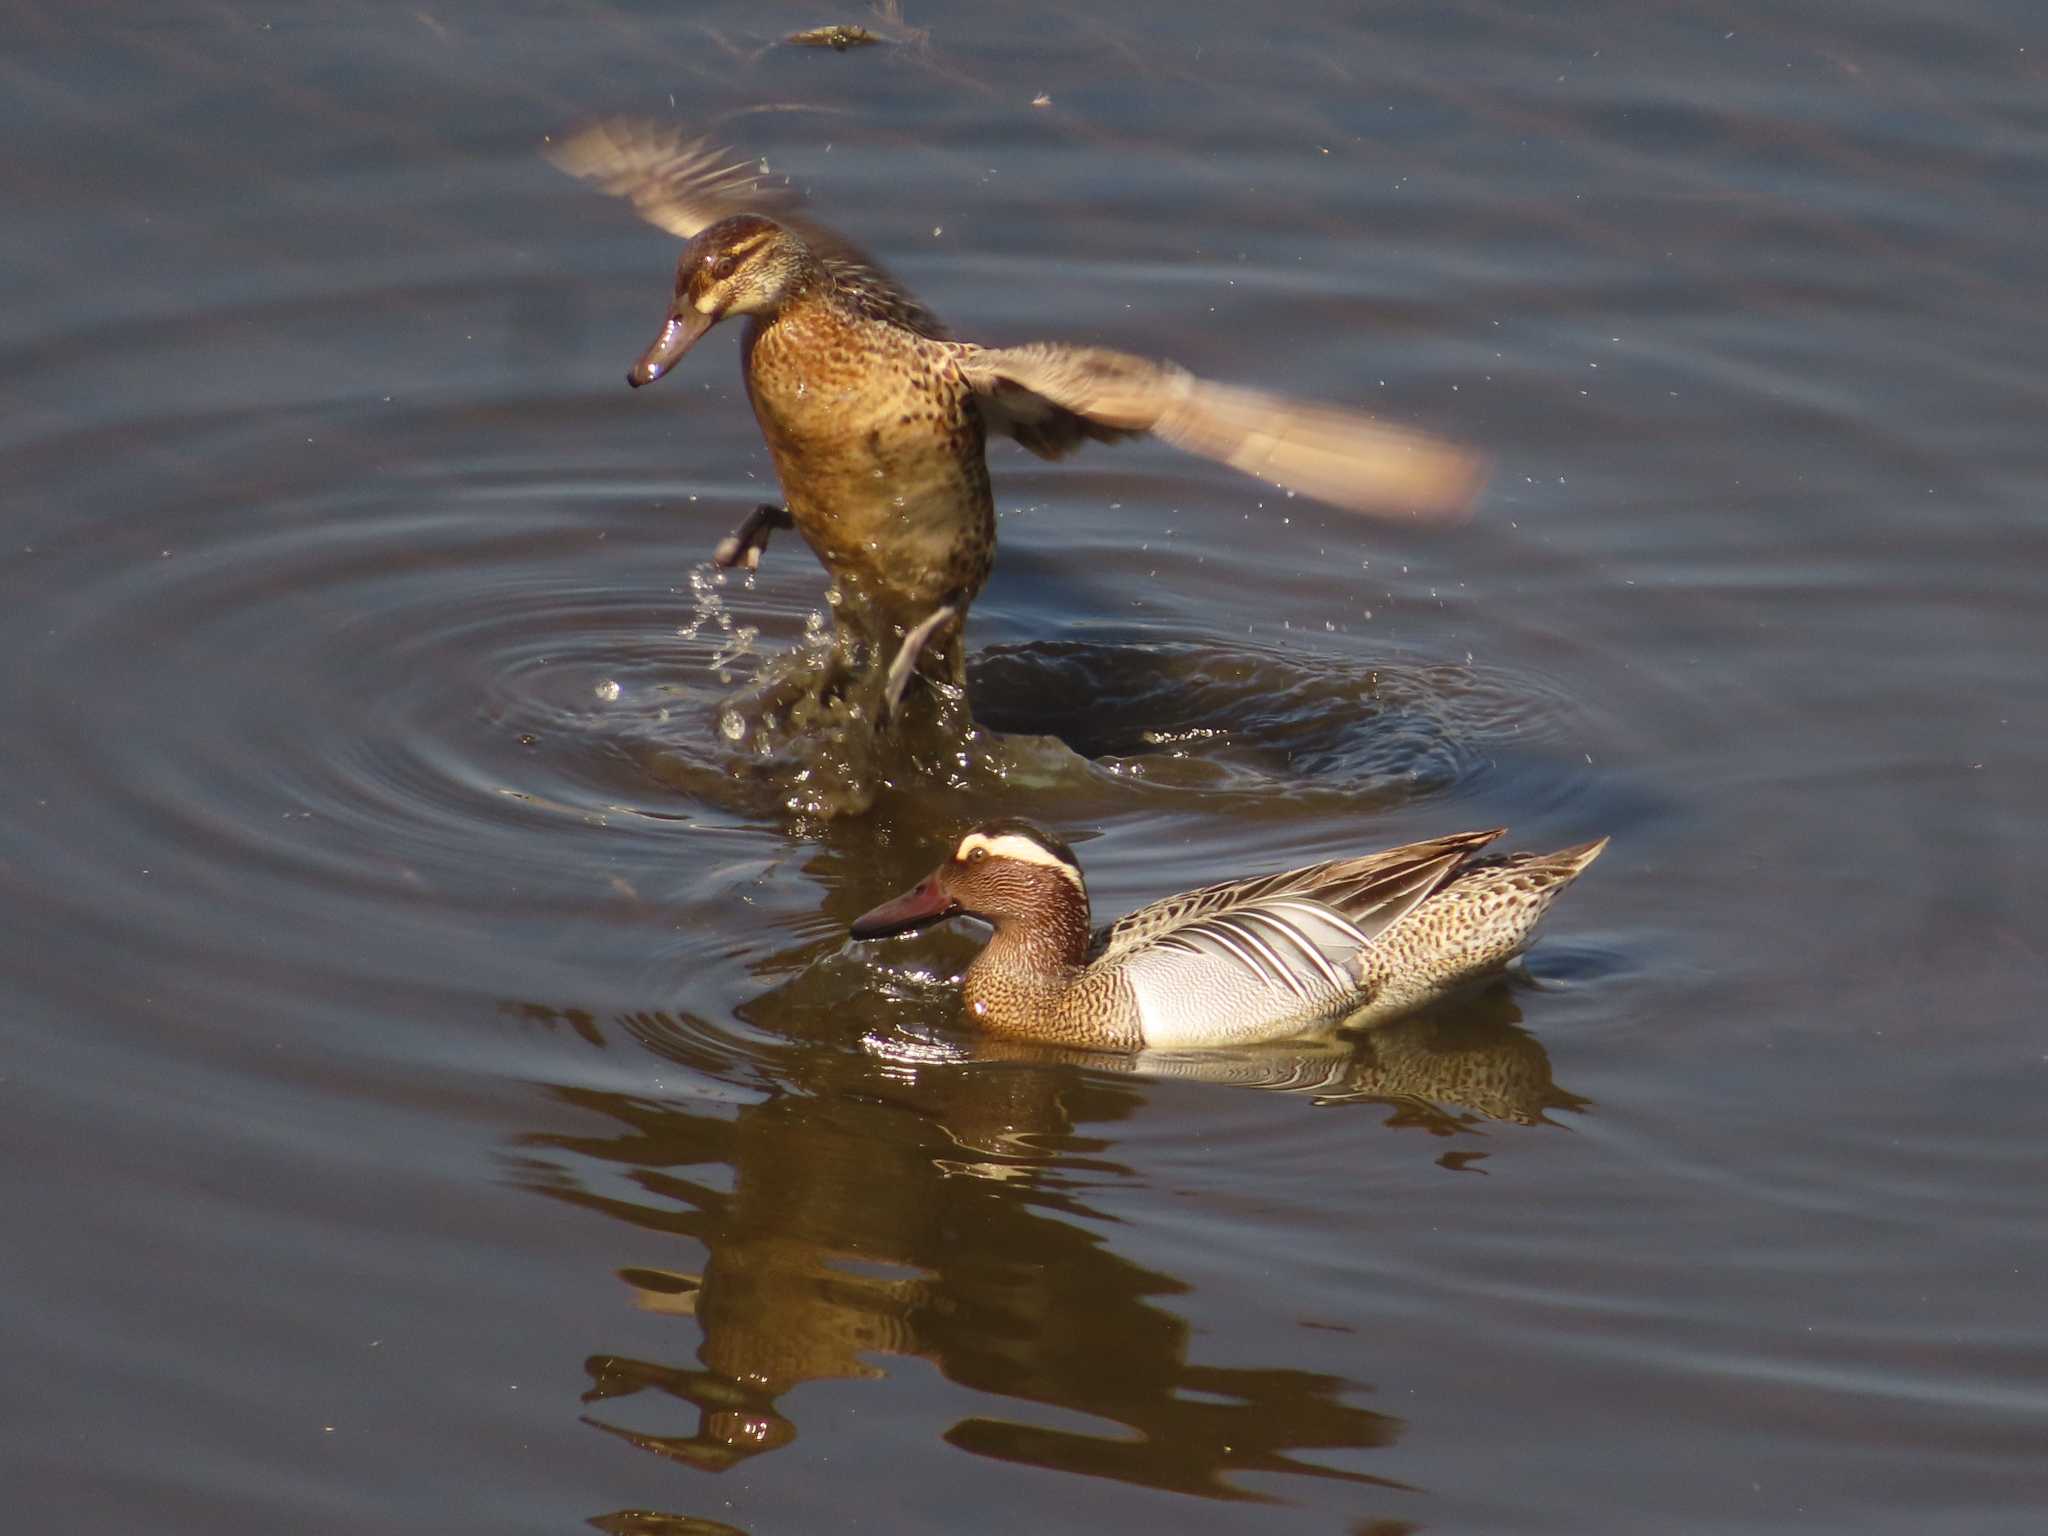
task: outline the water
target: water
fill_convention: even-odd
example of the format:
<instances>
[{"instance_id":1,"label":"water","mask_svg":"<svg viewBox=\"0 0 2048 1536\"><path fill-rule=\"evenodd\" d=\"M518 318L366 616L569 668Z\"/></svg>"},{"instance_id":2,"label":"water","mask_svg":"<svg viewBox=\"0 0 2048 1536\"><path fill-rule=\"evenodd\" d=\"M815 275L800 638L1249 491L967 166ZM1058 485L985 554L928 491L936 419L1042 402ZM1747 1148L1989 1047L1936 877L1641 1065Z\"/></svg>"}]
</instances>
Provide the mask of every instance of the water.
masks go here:
<instances>
[{"instance_id":1,"label":"water","mask_svg":"<svg viewBox=\"0 0 2048 1536\"><path fill-rule=\"evenodd\" d=\"M4 33L0 645L8 795L0 830L10 1414L0 1479L23 1528L677 1532L1127 1527L1184 1531L2035 1531L2048 1490L2039 1161L2040 682L2043 46L2031 6L1447 6L1093 9L920 7L899 42L844 53L773 46L830 14L735 5L393 9L323 1L270 15L206 5L10 8ZM674 244L541 161L541 135L620 110L707 128L790 174L968 337L1095 341L1390 415L1485 447L1497 474L1469 529L1396 534L1144 444L1050 465L997 448L1000 559L970 625L976 710L1001 753L887 788L865 819L806 817L719 727L726 700L823 614L823 573L784 535L751 580L700 563L772 482L722 331L649 392L620 379L660 316ZM1222 875L1502 822L1519 848L1614 836L1512 981L1342 1051L1110 1063L983 1046L960 1029L944 980L973 950L963 931L854 950L844 922L921 874L961 823L998 810L1041 817L1076 843L1102 915Z\"/></svg>"}]
</instances>

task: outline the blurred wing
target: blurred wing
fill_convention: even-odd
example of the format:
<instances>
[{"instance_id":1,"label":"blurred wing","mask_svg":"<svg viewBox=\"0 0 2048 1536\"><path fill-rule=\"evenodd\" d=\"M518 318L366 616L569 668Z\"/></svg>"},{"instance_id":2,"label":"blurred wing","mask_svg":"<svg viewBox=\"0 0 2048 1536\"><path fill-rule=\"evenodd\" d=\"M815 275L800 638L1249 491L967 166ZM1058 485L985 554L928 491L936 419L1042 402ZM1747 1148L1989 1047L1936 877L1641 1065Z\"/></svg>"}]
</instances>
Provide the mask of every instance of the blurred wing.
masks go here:
<instances>
[{"instance_id":1,"label":"blurred wing","mask_svg":"<svg viewBox=\"0 0 2048 1536\"><path fill-rule=\"evenodd\" d=\"M648 122L616 118L591 124L546 147L544 154L559 168L629 201L646 221L686 240L720 219L742 212L773 214L794 199L786 190L762 188L759 173L746 163L733 161L729 151Z\"/></svg>"},{"instance_id":2,"label":"blurred wing","mask_svg":"<svg viewBox=\"0 0 2048 1536\"><path fill-rule=\"evenodd\" d=\"M1176 366L1105 349L1041 343L1002 349L968 348L961 361L963 374L984 400L990 426L1046 457L1058 457L1085 440L1109 441L1142 432L1331 505L1363 513L1454 520L1466 515L1486 476L1480 456L1426 433L1385 424L1358 412L1205 381Z\"/></svg>"},{"instance_id":3,"label":"blurred wing","mask_svg":"<svg viewBox=\"0 0 2048 1536\"><path fill-rule=\"evenodd\" d=\"M721 219L740 213L762 214L796 232L853 303L882 318L940 340L948 335L944 325L879 264L840 234L796 211L799 199L790 187L765 185L758 168L733 160L731 151L651 122L613 118L586 126L543 151L556 166L628 201L646 222L687 240Z\"/></svg>"}]
</instances>

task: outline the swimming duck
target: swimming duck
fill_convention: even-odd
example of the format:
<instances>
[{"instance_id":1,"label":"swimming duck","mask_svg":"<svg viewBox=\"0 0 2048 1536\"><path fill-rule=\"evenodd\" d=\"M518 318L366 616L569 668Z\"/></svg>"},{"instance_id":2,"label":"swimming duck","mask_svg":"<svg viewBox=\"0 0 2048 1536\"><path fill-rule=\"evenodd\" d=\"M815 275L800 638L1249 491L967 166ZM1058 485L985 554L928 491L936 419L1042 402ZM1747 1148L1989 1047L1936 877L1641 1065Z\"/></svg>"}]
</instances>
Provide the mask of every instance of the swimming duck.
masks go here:
<instances>
[{"instance_id":1,"label":"swimming duck","mask_svg":"<svg viewBox=\"0 0 2048 1536\"><path fill-rule=\"evenodd\" d=\"M1096 932L1081 867L1065 843L1029 822L1004 818L968 830L945 861L914 889L864 914L850 926L856 940L902 934L960 914L990 922L994 936L965 972L964 999L970 1017L993 1034L1118 1052L1247 1045L1387 1022L1502 966L1521 952L1550 903L1606 848L1606 838L1549 853L1474 857L1505 828L1455 834L1371 854L1218 884L1153 903Z\"/></svg>"},{"instance_id":2,"label":"swimming duck","mask_svg":"<svg viewBox=\"0 0 2048 1536\"><path fill-rule=\"evenodd\" d=\"M647 221L685 239L668 314L654 342L627 374L635 388L659 380L721 318L746 316L741 374L786 500L758 507L714 552L718 565L756 568L773 530L795 526L835 580L838 619L880 656L892 652L885 703L895 703L914 671L957 684L964 680L963 621L992 566L996 521L984 450L989 433L1009 436L1037 455L1055 460L1087 441L1109 442L1145 433L1344 508L1404 518L1451 518L1466 510L1484 475L1475 455L1436 438L1349 411L1207 382L1177 366L1100 348L1041 343L995 349L953 339L942 323L883 268L835 232L790 209L792 196L703 143L651 124L611 120L583 129L547 150L556 165L628 199Z\"/></svg>"}]
</instances>

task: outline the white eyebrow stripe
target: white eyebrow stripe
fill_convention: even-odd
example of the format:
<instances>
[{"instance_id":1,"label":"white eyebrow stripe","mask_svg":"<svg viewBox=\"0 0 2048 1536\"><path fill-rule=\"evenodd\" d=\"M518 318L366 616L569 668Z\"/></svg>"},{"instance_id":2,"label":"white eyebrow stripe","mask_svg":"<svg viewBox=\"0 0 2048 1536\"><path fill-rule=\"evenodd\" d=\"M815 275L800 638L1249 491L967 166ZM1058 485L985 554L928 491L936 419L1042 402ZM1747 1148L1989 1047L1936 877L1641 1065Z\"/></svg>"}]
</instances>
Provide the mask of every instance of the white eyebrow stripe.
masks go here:
<instances>
[{"instance_id":1,"label":"white eyebrow stripe","mask_svg":"<svg viewBox=\"0 0 2048 1536\"><path fill-rule=\"evenodd\" d=\"M725 246L721 254L732 258L736 264L751 256L775 238L779 231L764 230L744 237Z\"/></svg>"},{"instance_id":2,"label":"white eyebrow stripe","mask_svg":"<svg viewBox=\"0 0 2048 1536\"><path fill-rule=\"evenodd\" d=\"M1086 891L1081 874L1075 866L1059 857L1032 838L1012 832L991 837L979 832L967 834L960 844L954 857L964 861L975 849L981 849L993 857L1002 857L1053 869L1059 872L1079 890Z\"/></svg>"}]
</instances>

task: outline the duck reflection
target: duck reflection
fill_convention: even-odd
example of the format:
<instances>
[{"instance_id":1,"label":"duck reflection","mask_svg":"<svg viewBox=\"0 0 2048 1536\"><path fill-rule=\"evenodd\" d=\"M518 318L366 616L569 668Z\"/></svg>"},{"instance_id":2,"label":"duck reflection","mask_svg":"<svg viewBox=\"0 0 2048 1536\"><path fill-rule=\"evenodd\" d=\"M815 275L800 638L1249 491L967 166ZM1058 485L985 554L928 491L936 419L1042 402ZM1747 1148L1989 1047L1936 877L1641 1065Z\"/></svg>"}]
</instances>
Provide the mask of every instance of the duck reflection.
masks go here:
<instances>
[{"instance_id":1,"label":"duck reflection","mask_svg":"<svg viewBox=\"0 0 2048 1536\"><path fill-rule=\"evenodd\" d=\"M982 1039L965 1044L938 1047L905 1035L865 1040L867 1048L884 1058L946 1056L956 1059L1060 1062L1149 1081L1193 1082L1300 1095L1319 1107L1377 1103L1394 1109L1388 1125L1413 1126L1444 1135L1479 1129L1487 1119L1530 1125L1548 1123L1551 1110L1583 1110L1589 1102L1555 1085L1547 1054L1535 1038L1517 1027L1522 1014L1503 987L1451 1009L1439 1009L1355 1035L1247 1048L1179 1053L1158 1051L1113 1055Z\"/></svg>"},{"instance_id":2,"label":"duck reflection","mask_svg":"<svg viewBox=\"0 0 2048 1536\"><path fill-rule=\"evenodd\" d=\"M947 1044L901 1026L887 1000L810 967L739 1011L761 1040L743 1041L690 1014L641 1013L615 1021L633 1039L719 1091L691 1102L563 1086L554 1095L610 1123L594 1134L529 1138L522 1174L532 1189L701 1248L701 1269L621 1268L639 1307L695 1321L695 1362L599 1355L588 1360L587 1423L651 1453L711 1472L789 1444L799 1432L785 1399L809 1380L884 1378L894 1357L922 1359L961 1387L1054 1411L1049 1423L1006 1412L969 1416L943 1432L948 1443L979 1455L1214 1499L1259 1499L1236 1476L1277 1473L1396 1488L1394 1480L1306 1460L1303 1453L1370 1450L1393 1443L1402 1421L1355 1404L1367 1384L1338 1375L1281 1367L1203 1365L1190 1360L1190 1326L1163 1303L1186 1285L1115 1251L1089 1192L1132 1178L1100 1131L1132 1116L1163 1080L1192 1080L1304 1095L1321 1104L1379 1104L1393 1111L1388 1123L1449 1137L1501 1119L1532 1123L1584 1102L1553 1085L1543 1047L1514 1025L1514 1003L1501 992L1451 1014L1424 1015L1339 1045L1216 1056L1107 1058L975 1042ZM643 1393L671 1398L685 1416L669 1431L625 1427L601 1405ZM529 1006L528 1017L578 1018Z\"/></svg>"}]
</instances>

